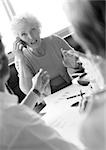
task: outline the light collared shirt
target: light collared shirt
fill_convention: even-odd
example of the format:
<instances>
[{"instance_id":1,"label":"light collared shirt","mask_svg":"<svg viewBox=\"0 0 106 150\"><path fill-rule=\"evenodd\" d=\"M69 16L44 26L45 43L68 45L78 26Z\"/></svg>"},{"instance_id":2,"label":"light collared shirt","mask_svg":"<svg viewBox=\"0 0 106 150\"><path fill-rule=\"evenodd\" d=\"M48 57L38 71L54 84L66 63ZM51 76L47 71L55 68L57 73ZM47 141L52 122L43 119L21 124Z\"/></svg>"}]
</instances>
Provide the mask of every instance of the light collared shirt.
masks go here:
<instances>
[{"instance_id":1,"label":"light collared shirt","mask_svg":"<svg viewBox=\"0 0 106 150\"><path fill-rule=\"evenodd\" d=\"M18 99L15 95L11 95L7 93L0 93L0 150L77 150L77 149L74 145L63 140L57 132L48 126L40 119L39 115L35 113L35 112L23 105L17 105L17 101Z\"/></svg>"}]
</instances>

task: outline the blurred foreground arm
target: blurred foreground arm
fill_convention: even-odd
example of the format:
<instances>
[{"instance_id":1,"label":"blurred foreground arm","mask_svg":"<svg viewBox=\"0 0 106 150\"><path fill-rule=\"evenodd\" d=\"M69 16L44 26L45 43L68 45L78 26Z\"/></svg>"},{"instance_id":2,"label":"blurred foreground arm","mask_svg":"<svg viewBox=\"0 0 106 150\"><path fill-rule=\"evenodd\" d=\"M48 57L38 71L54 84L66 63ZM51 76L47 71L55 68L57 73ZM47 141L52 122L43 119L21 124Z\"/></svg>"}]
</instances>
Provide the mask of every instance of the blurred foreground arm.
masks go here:
<instances>
[{"instance_id":1,"label":"blurred foreground arm","mask_svg":"<svg viewBox=\"0 0 106 150\"><path fill-rule=\"evenodd\" d=\"M49 82L50 79L48 78L50 78L47 72L48 71L43 71L43 69L39 69L41 70L32 78L32 87L25 98L22 102L21 104L24 104L32 108L34 108L34 107L37 102L40 103L41 101L40 102L43 93L44 93L45 88Z\"/></svg>"}]
</instances>

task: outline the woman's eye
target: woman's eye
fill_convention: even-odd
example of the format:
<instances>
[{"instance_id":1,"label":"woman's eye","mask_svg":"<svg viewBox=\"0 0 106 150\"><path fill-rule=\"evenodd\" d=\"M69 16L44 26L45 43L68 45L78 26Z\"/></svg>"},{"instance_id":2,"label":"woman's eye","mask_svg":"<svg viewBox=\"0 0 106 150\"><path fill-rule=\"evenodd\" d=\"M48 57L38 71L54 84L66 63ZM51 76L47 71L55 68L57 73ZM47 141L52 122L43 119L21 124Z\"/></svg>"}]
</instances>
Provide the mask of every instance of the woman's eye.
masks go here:
<instances>
[{"instance_id":1,"label":"woman's eye","mask_svg":"<svg viewBox=\"0 0 106 150\"><path fill-rule=\"evenodd\" d=\"M21 36L27 36L27 33L22 33Z\"/></svg>"},{"instance_id":2,"label":"woman's eye","mask_svg":"<svg viewBox=\"0 0 106 150\"><path fill-rule=\"evenodd\" d=\"M36 31L36 28L32 28L32 31Z\"/></svg>"}]
</instances>

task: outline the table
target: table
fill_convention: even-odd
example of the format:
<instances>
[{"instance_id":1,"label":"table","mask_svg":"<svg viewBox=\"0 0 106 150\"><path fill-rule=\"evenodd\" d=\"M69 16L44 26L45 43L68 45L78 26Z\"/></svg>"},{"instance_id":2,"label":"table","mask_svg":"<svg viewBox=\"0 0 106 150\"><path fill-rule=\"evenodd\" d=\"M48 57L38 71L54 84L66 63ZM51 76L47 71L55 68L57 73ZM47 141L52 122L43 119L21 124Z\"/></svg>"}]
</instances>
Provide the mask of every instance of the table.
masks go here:
<instances>
[{"instance_id":1,"label":"table","mask_svg":"<svg viewBox=\"0 0 106 150\"><path fill-rule=\"evenodd\" d=\"M79 129L80 125L80 124L83 119L82 115L79 112L79 107L72 107L71 105L77 102L81 102L79 101L83 98L80 96L78 96L73 98L69 98L70 96L79 95L82 93L86 93L82 96L87 96L91 94L92 91L91 90L90 86L82 86L77 84L73 84L55 93L50 95L44 99L47 105L46 106L40 113L45 115L42 116L42 119L49 125L57 130L63 138L68 141L73 143L77 145L82 149L84 148L82 144L79 139L78 134ZM67 99L68 98L70 99Z\"/></svg>"}]
</instances>

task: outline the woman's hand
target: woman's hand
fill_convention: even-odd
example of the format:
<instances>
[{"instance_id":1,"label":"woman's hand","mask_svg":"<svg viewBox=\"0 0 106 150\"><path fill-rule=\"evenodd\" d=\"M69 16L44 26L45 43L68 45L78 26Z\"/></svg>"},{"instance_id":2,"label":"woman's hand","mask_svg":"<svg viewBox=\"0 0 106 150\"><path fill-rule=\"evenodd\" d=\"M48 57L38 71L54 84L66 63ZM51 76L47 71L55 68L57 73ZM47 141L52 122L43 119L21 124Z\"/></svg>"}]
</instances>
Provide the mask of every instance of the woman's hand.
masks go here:
<instances>
[{"instance_id":1,"label":"woman's hand","mask_svg":"<svg viewBox=\"0 0 106 150\"><path fill-rule=\"evenodd\" d=\"M43 96L45 97L51 94L51 90L50 83L48 83L45 88L44 91Z\"/></svg>"},{"instance_id":2,"label":"woman's hand","mask_svg":"<svg viewBox=\"0 0 106 150\"><path fill-rule=\"evenodd\" d=\"M23 59L24 58L23 49L25 48L23 44L21 43L20 38L17 37L17 38L13 45L13 50L14 56L18 59Z\"/></svg>"},{"instance_id":3,"label":"woman's hand","mask_svg":"<svg viewBox=\"0 0 106 150\"><path fill-rule=\"evenodd\" d=\"M43 69L39 69L41 70L32 78L32 89L37 89L42 95L45 91L45 89L48 85L50 80L50 77L47 71L43 71Z\"/></svg>"},{"instance_id":4,"label":"woman's hand","mask_svg":"<svg viewBox=\"0 0 106 150\"><path fill-rule=\"evenodd\" d=\"M63 63L65 67L70 68L76 69L80 67L79 66L81 62L79 64L79 58L74 51L70 50L61 50L63 57Z\"/></svg>"}]
</instances>

